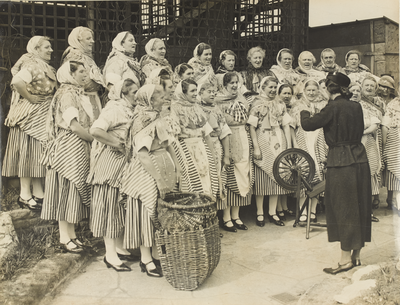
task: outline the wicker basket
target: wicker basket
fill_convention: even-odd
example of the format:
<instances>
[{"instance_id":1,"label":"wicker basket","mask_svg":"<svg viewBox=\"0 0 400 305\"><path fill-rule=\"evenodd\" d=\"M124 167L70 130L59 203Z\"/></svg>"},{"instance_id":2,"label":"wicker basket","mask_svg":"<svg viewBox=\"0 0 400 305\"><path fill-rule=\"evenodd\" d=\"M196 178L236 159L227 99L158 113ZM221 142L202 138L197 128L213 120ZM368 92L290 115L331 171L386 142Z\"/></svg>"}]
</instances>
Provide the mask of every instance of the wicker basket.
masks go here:
<instances>
[{"instance_id":1,"label":"wicker basket","mask_svg":"<svg viewBox=\"0 0 400 305\"><path fill-rule=\"evenodd\" d=\"M159 201L159 209L168 209L170 214L166 210L164 216L158 215L166 218L159 223L167 223L173 231L170 231L164 228L156 231L156 242L159 255L164 276L167 280L175 289L182 290L193 290L199 287L211 274L219 263L221 251L221 243L219 235L218 222L216 215L215 203L209 200L210 197L189 193L184 194L178 193L166 197L163 201ZM169 221L173 219L169 215L175 215L172 217L185 217L189 220L183 226L171 226L165 219ZM184 198L192 198L188 200L179 200ZM189 223L193 225L190 229ZM198 214L203 212L203 216ZM197 200L200 196L201 200ZM178 231L179 228L183 230Z\"/></svg>"}]
</instances>

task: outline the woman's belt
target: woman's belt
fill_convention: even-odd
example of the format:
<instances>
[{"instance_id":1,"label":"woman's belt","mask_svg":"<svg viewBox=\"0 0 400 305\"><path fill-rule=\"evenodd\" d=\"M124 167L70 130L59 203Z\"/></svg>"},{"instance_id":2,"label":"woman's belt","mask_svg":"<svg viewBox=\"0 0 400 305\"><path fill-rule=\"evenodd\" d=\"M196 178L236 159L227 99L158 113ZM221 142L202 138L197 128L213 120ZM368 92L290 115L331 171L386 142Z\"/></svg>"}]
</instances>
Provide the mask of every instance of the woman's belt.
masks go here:
<instances>
[{"instance_id":1,"label":"woman's belt","mask_svg":"<svg viewBox=\"0 0 400 305\"><path fill-rule=\"evenodd\" d=\"M362 145L361 141L342 141L344 142L339 142L335 144L330 146L331 147L349 146L352 145Z\"/></svg>"}]
</instances>

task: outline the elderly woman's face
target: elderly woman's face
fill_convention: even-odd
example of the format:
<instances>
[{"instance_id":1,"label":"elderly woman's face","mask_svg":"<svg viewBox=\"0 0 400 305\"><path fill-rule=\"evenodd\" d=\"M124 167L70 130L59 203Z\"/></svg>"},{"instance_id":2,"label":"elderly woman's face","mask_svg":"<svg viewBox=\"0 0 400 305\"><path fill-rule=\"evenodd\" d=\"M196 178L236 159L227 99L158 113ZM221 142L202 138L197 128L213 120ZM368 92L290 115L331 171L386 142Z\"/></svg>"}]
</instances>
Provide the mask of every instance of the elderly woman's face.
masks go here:
<instances>
[{"instance_id":1,"label":"elderly woman's face","mask_svg":"<svg viewBox=\"0 0 400 305\"><path fill-rule=\"evenodd\" d=\"M287 70L291 68L292 66L293 58L291 54L286 52L282 52L281 57L281 58L280 62L283 68Z\"/></svg>"},{"instance_id":2,"label":"elderly woman's face","mask_svg":"<svg viewBox=\"0 0 400 305\"><path fill-rule=\"evenodd\" d=\"M152 49L156 58L164 58L166 53L166 48L164 42L160 41L158 41L153 45L153 49Z\"/></svg>"},{"instance_id":3,"label":"elderly woman's face","mask_svg":"<svg viewBox=\"0 0 400 305\"><path fill-rule=\"evenodd\" d=\"M351 54L350 56L349 54L348 60L348 64L350 68L356 68L358 67L360 62L359 58L357 54Z\"/></svg>"},{"instance_id":4,"label":"elderly woman's face","mask_svg":"<svg viewBox=\"0 0 400 305\"><path fill-rule=\"evenodd\" d=\"M335 63L335 53L334 53L330 51L326 51L328 52L324 52L322 56L323 61L326 67L333 67Z\"/></svg>"},{"instance_id":5,"label":"elderly woman's face","mask_svg":"<svg viewBox=\"0 0 400 305\"><path fill-rule=\"evenodd\" d=\"M300 59L303 67L304 67L305 70L309 70L312 69L313 63L313 56L310 54L303 54Z\"/></svg>"},{"instance_id":6,"label":"elderly woman's face","mask_svg":"<svg viewBox=\"0 0 400 305\"><path fill-rule=\"evenodd\" d=\"M226 90L230 93L234 95L237 95L238 93L238 79L235 75L235 77L232 77L231 81L226 85Z\"/></svg>"},{"instance_id":7,"label":"elderly woman's face","mask_svg":"<svg viewBox=\"0 0 400 305\"><path fill-rule=\"evenodd\" d=\"M88 74L84 66L83 65L79 65L76 71L71 73L72 76L79 85L83 86L85 83L88 76Z\"/></svg>"},{"instance_id":8,"label":"elderly woman's face","mask_svg":"<svg viewBox=\"0 0 400 305\"><path fill-rule=\"evenodd\" d=\"M260 68L262 65L263 60L263 56L261 52L254 52L249 59L250 65L251 63L254 68Z\"/></svg>"},{"instance_id":9,"label":"elderly woman's face","mask_svg":"<svg viewBox=\"0 0 400 305\"><path fill-rule=\"evenodd\" d=\"M129 53L134 53L136 50L136 43L133 35L132 34L128 34L124 41L123 40L122 44L121 44L124 49Z\"/></svg>"},{"instance_id":10,"label":"elderly woman's face","mask_svg":"<svg viewBox=\"0 0 400 305\"><path fill-rule=\"evenodd\" d=\"M81 39L79 40L86 52L87 51L91 51L93 50L94 40L91 32L87 30L81 34Z\"/></svg>"},{"instance_id":11,"label":"elderly woman's face","mask_svg":"<svg viewBox=\"0 0 400 305\"><path fill-rule=\"evenodd\" d=\"M196 103L197 99L197 86L193 84L189 84L186 94L185 94L188 99L189 102L192 103Z\"/></svg>"},{"instance_id":12,"label":"elderly woman's face","mask_svg":"<svg viewBox=\"0 0 400 305\"><path fill-rule=\"evenodd\" d=\"M225 59L221 62L225 69L229 71L233 71L234 70L235 62L235 56L231 55L226 55Z\"/></svg>"},{"instance_id":13,"label":"elderly woman's face","mask_svg":"<svg viewBox=\"0 0 400 305\"><path fill-rule=\"evenodd\" d=\"M367 79L368 80L364 80L362 87L362 94L365 96L375 96L376 92L376 83L374 81Z\"/></svg>"},{"instance_id":14,"label":"elderly woman's face","mask_svg":"<svg viewBox=\"0 0 400 305\"><path fill-rule=\"evenodd\" d=\"M349 90L353 95L352 96L350 99L352 101L359 102L361 99L361 90L360 86L354 85L356 86L352 86Z\"/></svg>"},{"instance_id":15,"label":"elderly woman's face","mask_svg":"<svg viewBox=\"0 0 400 305\"><path fill-rule=\"evenodd\" d=\"M39 56L45 60L51 60L51 55L53 51L53 50L49 41L45 40L46 41L43 41L41 45L37 49Z\"/></svg>"},{"instance_id":16,"label":"elderly woman's face","mask_svg":"<svg viewBox=\"0 0 400 305\"><path fill-rule=\"evenodd\" d=\"M209 65L211 64L212 54L212 50L210 49L204 49L202 54L200 56L200 60L203 66L204 65Z\"/></svg>"}]
</instances>

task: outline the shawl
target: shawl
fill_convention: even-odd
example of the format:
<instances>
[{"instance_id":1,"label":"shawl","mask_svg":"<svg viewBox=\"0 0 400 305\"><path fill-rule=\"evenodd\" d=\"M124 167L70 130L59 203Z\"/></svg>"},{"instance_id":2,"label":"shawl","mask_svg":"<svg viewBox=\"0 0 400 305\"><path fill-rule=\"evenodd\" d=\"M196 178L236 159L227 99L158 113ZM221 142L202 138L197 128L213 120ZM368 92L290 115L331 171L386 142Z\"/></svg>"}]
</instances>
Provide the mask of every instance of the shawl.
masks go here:
<instances>
[{"instance_id":1,"label":"shawl","mask_svg":"<svg viewBox=\"0 0 400 305\"><path fill-rule=\"evenodd\" d=\"M165 67L172 76L173 73L172 67L169 63L168 60L164 58L157 58L153 50L155 43L160 41L163 42L161 39L157 38L152 38L145 46L146 55L142 56L139 63L141 68L142 68L147 64L148 64L152 61L156 62L163 67Z\"/></svg>"},{"instance_id":2,"label":"shawl","mask_svg":"<svg viewBox=\"0 0 400 305\"><path fill-rule=\"evenodd\" d=\"M84 31L90 31L93 36L93 32L91 29L84 27L75 27L71 32L68 38L69 47L66 49L62 55L61 61L61 65L63 65L65 61L73 60L75 61L82 62L85 66L89 73L89 78L85 85L85 91L91 92L99 90L99 85L106 87L105 82L100 70L97 66L93 58L92 51L88 51L84 49L81 43L79 42L80 36Z\"/></svg>"},{"instance_id":3,"label":"shawl","mask_svg":"<svg viewBox=\"0 0 400 305\"><path fill-rule=\"evenodd\" d=\"M182 126L193 129L200 128L204 126L207 122L207 117L200 105L197 103L191 103L183 92L182 87L182 81L176 87L175 92L174 99L172 103L171 110L173 110L173 114L175 114L180 118L177 118Z\"/></svg>"},{"instance_id":4,"label":"shawl","mask_svg":"<svg viewBox=\"0 0 400 305\"><path fill-rule=\"evenodd\" d=\"M133 120L131 125L128 131L126 143L127 153L127 159L129 163L133 155L134 145L134 139L136 135L140 132L142 134L147 134L156 133L160 141L160 143L166 140L171 140L171 136L168 132L168 127L164 119L160 118L160 113L153 108L152 101L152 97L155 91L156 85L152 84L148 84L141 87L138 91L136 95L136 99L137 105L133 114Z\"/></svg>"},{"instance_id":5,"label":"shawl","mask_svg":"<svg viewBox=\"0 0 400 305\"><path fill-rule=\"evenodd\" d=\"M317 70L327 72L327 73L332 72L341 72L342 68L336 63L331 67L327 67L324 60L323 56L324 52L334 52L333 50L328 48L321 51L320 58L320 62L316 67Z\"/></svg>"},{"instance_id":6,"label":"shawl","mask_svg":"<svg viewBox=\"0 0 400 305\"><path fill-rule=\"evenodd\" d=\"M204 66L197 55L188 61L188 64L193 67L194 72L193 79L196 83L200 84L201 83L207 83L205 82L215 83L215 75L211 64Z\"/></svg>"},{"instance_id":7,"label":"shawl","mask_svg":"<svg viewBox=\"0 0 400 305\"><path fill-rule=\"evenodd\" d=\"M247 102L243 95L239 94L235 95L227 91L224 87L221 93L216 96L217 103L225 103L230 102L230 105L225 110L226 113L232 116L235 121L240 122L247 121L248 117L247 112Z\"/></svg>"},{"instance_id":8,"label":"shawl","mask_svg":"<svg viewBox=\"0 0 400 305\"><path fill-rule=\"evenodd\" d=\"M82 53L91 58L93 58L93 55L92 50L86 50L83 46L80 41L82 33L86 31L88 31L93 35L94 34L92 30L86 27L79 26L79 27L74 28L71 32L68 37L68 42L69 46L64 52L62 56L62 62L67 54L72 50L70 49L75 49Z\"/></svg>"},{"instance_id":9,"label":"shawl","mask_svg":"<svg viewBox=\"0 0 400 305\"><path fill-rule=\"evenodd\" d=\"M378 105L375 101L378 100L374 97L370 96L365 96L365 95L361 93L361 100L372 106L381 112L382 115L384 115L384 109Z\"/></svg>"},{"instance_id":10,"label":"shawl","mask_svg":"<svg viewBox=\"0 0 400 305\"><path fill-rule=\"evenodd\" d=\"M70 66L70 62L66 61L57 71L57 80L61 83L62 87L56 93L50 105L48 114L46 122L46 127L48 142L52 142L56 136L57 127L54 120L55 115L57 106L58 99L57 96L62 94L63 90L73 91L77 95L83 94L84 90L71 75Z\"/></svg>"},{"instance_id":11,"label":"shawl","mask_svg":"<svg viewBox=\"0 0 400 305\"><path fill-rule=\"evenodd\" d=\"M122 40L131 32L125 31L126 32L121 32L116 36L112 42L112 50L107 58L105 65L103 69L103 73L107 70L112 63L111 59L115 57L121 58L134 73L137 78L134 82L138 84L141 84L140 80L144 79L146 76L142 76L142 72L139 64L136 58L133 57L133 54L127 52L122 45Z\"/></svg>"},{"instance_id":12,"label":"shawl","mask_svg":"<svg viewBox=\"0 0 400 305\"><path fill-rule=\"evenodd\" d=\"M349 65L348 60L349 52L352 52L350 51L345 55L346 67L345 65L344 70L346 74L347 75L348 75L352 73L369 72L370 72L370 69L366 66L360 63L359 63L358 67L354 68L351 68ZM360 62L360 59L359 60Z\"/></svg>"},{"instance_id":13,"label":"shawl","mask_svg":"<svg viewBox=\"0 0 400 305\"><path fill-rule=\"evenodd\" d=\"M15 65L12 67L11 72L14 77L21 69L24 64L29 61L34 61L45 73L52 80L56 81L55 69L49 65L50 61L41 57L36 49L39 44L44 38L43 36L34 36L29 40L26 48L28 53L22 55Z\"/></svg>"},{"instance_id":14,"label":"shawl","mask_svg":"<svg viewBox=\"0 0 400 305\"><path fill-rule=\"evenodd\" d=\"M298 58L298 65L299 65L295 70L297 73L302 74L308 77L314 77L318 74L322 74L317 76L321 76L321 79L325 78L325 74L322 72L318 70L313 66L309 69L305 69L305 67L300 59L303 54L308 54L308 53L312 55L312 53L308 51L305 51L301 52Z\"/></svg>"},{"instance_id":15,"label":"shawl","mask_svg":"<svg viewBox=\"0 0 400 305\"><path fill-rule=\"evenodd\" d=\"M248 66L244 72L245 72L244 78L245 84L248 90L252 91L257 92L258 88L253 88L253 84L258 83L265 77L268 76L274 76L274 74L269 70L262 66L260 68L256 68L250 63L249 62Z\"/></svg>"}]
</instances>

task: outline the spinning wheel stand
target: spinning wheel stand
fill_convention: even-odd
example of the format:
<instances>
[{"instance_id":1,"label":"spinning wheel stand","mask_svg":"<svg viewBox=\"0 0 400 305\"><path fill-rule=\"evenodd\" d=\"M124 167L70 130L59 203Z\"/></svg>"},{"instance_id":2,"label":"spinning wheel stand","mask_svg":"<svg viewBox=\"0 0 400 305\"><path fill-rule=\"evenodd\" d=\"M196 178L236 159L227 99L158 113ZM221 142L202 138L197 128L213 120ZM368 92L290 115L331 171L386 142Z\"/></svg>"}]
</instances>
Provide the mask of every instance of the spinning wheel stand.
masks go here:
<instances>
[{"instance_id":1,"label":"spinning wheel stand","mask_svg":"<svg viewBox=\"0 0 400 305\"><path fill-rule=\"evenodd\" d=\"M311 181L313 180L315 173L315 164L311 156L306 151L295 148L290 148L279 154L276 158L273 165L273 175L279 185L290 191L295 191L296 197L296 220L292 227L296 227L300 223L299 220L301 214L307 205L307 214L306 239L309 239L310 226L326 227L326 224L320 223L311 223L311 211L310 207L311 201L310 199L315 197L325 190L325 181L323 181L313 187L311 185ZM306 199L300 210L300 194L302 186L306 188Z\"/></svg>"}]
</instances>

